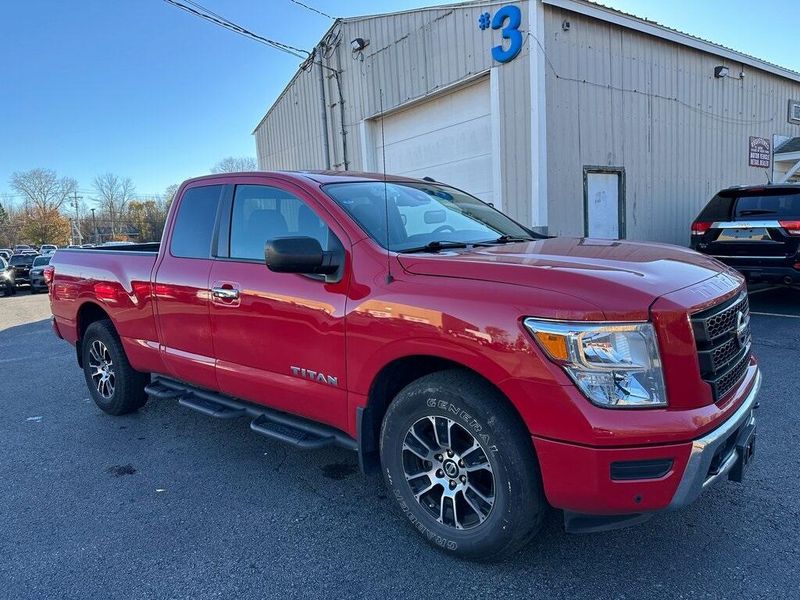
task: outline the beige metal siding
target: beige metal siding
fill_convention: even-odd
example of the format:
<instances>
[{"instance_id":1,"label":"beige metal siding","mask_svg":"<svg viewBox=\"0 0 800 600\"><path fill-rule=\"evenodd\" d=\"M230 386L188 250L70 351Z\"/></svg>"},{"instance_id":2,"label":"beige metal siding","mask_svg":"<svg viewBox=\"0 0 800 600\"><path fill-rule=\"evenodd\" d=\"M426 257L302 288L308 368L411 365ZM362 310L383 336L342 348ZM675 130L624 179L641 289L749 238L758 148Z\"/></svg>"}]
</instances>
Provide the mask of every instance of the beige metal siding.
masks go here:
<instances>
[{"instance_id":1,"label":"beige metal siding","mask_svg":"<svg viewBox=\"0 0 800 600\"><path fill-rule=\"evenodd\" d=\"M767 173L748 166L748 136L800 135L800 127L786 122L787 99L800 97L800 84L671 42L550 6L545 8L545 47L549 64L546 73L549 212L550 233L573 235L583 234L583 166L612 166L625 168L627 238L687 244L690 221L717 190L731 185L766 183ZM715 65L728 65L733 76L744 70L745 78L715 79L713 73ZM564 19L570 20L570 31L561 31Z\"/></svg>"},{"instance_id":2,"label":"beige metal siding","mask_svg":"<svg viewBox=\"0 0 800 600\"><path fill-rule=\"evenodd\" d=\"M327 38L335 48L326 53L325 64L341 70L348 166L350 170L363 170L367 163L361 147L360 132L361 122L381 113L381 89L383 93L383 113L412 101L423 98L495 67L500 84L500 154L503 203L505 211L526 223L530 221L530 91L528 57L530 46L527 42L522 53L509 63L501 66L491 60L490 47L499 42L499 32L477 28L478 15L485 10L493 11L504 3L499 2L493 7L484 5L431 9L345 21L335 24ZM324 168L319 92L318 66L313 66L308 73L300 72L255 131L260 169ZM339 98L335 78L325 73L332 166L337 169L344 169ZM349 44L356 36L370 41L361 56L353 56ZM527 2L519 2L523 12L523 24L527 24Z\"/></svg>"},{"instance_id":3,"label":"beige metal siding","mask_svg":"<svg viewBox=\"0 0 800 600\"><path fill-rule=\"evenodd\" d=\"M260 169L277 170L302 169L325 169L322 125L318 73L316 69L311 72L300 71L273 107L268 116L260 123L255 132L258 161Z\"/></svg>"}]
</instances>

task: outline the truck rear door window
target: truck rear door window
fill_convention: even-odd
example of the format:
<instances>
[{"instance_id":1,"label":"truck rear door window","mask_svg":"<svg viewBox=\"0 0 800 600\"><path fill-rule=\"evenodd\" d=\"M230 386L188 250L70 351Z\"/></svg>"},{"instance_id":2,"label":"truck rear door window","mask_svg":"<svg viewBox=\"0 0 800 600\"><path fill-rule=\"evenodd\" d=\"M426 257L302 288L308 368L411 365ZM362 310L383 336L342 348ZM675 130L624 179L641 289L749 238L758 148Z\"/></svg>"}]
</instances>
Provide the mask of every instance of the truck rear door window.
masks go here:
<instances>
[{"instance_id":1,"label":"truck rear door window","mask_svg":"<svg viewBox=\"0 0 800 600\"><path fill-rule=\"evenodd\" d=\"M219 203L223 189L221 185L194 187L185 191L182 197L172 234L170 250L172 256L186 258L209 258L211 254L211 246Z\"/></svg>"},{"instance_id":2,"label":"truck rear door window","mask_svg":"<svg viewBox=\"0 0 800 600\"><path fill-rule=\"evenodd\" d=\"M286 191L275 187L260 185L238 185L234 195L230 242L230 257L263 261L266 241L275 238L293 236L313 237L318 240L323 250L331 250L338 241L323 220L303 201Z\"/></svg>"}]
</instances>

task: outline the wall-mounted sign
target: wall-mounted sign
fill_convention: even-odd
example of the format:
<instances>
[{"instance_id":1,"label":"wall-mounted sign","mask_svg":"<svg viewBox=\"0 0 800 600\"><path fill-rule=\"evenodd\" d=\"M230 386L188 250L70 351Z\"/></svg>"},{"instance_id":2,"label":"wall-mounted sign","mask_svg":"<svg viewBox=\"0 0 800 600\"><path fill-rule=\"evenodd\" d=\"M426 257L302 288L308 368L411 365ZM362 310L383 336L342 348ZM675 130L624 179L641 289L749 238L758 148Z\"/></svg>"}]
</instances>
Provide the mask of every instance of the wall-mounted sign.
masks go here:
<instances>
[{"instance_id":1,"label":"wall-mounted sign","mask_svg":"<svg viewBox=\"0 0 800 600\"><path fill-rule=\"evenodd\" d=\"M500 44L491 48L491 53L494 60L501 63L509 62L519 54L522 48L524 39L523 35L519 28L522 17L521 11L517 5L507 5L500 8L493 16L488 12L483 12L478 19L478 27L482 30L500 30L502 39Z\"/></svg>"},{"instance_id":2,"label":"wall-mounted sign","mask_svg":"<svg viewBox=\"0 0 800 600\"><path fill-rule=\"evenodd\" d=\"M750 136L749 141L749 166L761 168L769 168L771 164L771 143L769 139L762 137Z\"/></svg>"}]
</instances>

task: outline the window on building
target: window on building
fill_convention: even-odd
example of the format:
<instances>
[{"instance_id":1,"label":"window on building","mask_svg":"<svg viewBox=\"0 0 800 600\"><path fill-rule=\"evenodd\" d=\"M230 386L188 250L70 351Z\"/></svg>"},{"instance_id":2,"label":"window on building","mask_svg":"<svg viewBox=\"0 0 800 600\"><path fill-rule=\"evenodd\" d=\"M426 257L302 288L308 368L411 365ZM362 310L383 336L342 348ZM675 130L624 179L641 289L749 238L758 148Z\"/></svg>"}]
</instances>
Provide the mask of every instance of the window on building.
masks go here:
<instances>
[{"instance_id":1,"label":"window on building","mask_svg":"<svg viewBox=\"0 0 800 600\"><path fill-rule=\"evenodd\" d=\"M266 240L282 237L311 237L318 240L323 250L331 250L340 243L321 218L304 202L288 192L274 187L259 185L238 185L236 189L233 205L233 214L231 222L230 251L231 258L263 260Z\"/></svg>"},{"instance_id":2,"label":"window on building","mask_svg":"<svg viewBox=\"0 0 800 600\"><path fill-rule=\"evenodd\" d=\"M185 191L182 197L173 229L170 251L173 256L187 258L209 258L211 253L211 246L218 207L223 186L219 185L194 187Z\"/></svg>"}]
</instances>

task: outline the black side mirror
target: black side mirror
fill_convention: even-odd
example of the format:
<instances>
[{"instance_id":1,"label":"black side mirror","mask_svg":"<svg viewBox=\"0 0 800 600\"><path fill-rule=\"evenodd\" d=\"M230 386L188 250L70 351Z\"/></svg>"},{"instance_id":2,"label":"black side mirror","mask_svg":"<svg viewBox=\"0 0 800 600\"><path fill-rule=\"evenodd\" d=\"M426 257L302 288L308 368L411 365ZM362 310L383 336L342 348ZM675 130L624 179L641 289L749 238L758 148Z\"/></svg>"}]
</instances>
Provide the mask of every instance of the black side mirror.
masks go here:
<instances>
[{"instance_id":1,"label":"black side mirror","mask_svg":"<svg viewBox=\"0 0 800 600\"><path fill-rule=\"evenodd\" d=\"M265 245L265 261L268 268L273 272L327 275L332 275L338 271L339 265L333 252L325 252L317 239L310 237L284 237L268 240Z\"/></svg>"}]
</instances>

